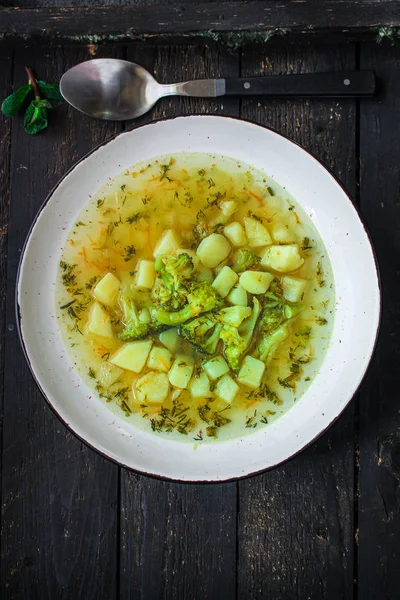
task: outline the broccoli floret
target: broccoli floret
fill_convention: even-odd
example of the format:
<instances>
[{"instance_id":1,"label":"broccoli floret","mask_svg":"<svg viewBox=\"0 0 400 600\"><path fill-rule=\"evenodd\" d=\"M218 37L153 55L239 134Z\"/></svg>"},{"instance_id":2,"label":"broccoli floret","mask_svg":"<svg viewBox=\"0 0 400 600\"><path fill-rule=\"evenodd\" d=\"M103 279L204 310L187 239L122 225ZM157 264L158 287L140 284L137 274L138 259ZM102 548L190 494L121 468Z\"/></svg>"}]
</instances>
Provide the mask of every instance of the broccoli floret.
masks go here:
<instances>
[{"instance_id":1,"label":"broccoli floret","mask_svg":"<svg viewBox=\"0 0 400 600\"><path fill-rule=\"evenodd\" d=\"M260 257L255 254L247 249L239 249L235 257L236 264L232 267L235 272L241 272L251 268L260 262Z\"/></svg>"},{"instance_id":2,"label":"broccoli floret","mask_svg":"<svg viewBox=\"0 0 400 600\"><path fill-rule=\"evenodd\" d=\"M137 311L133 300L123 296L121 296L120 301L123 311L123 318L124 328L118 335L119 339L126 342L128 341L132 341L144 338L149 334L149 325L143 322L138 319Z\"/></svg>"},{"instance_id":3,"label":"broccoli floret","mask_svg":"<svg viewBox=\"0 0 400 600\"><path fill-rule=\"evenodd\" d=\"M181 336L192 344L198 350L207 354L214 354L216 350L220 338L220 334L223 326L219 321L217 316L212 313L208 313L194 319L186 323L181 326L179 332Z\"/></svg>"},{"instance_id":4,"label":"broccoli floret","mask_svg":"<svg viewBox=\"0 0 400 600\"><path fill-rule=\"evenodd\" d=\"M192 274L194 269L193 260L191 256L185 252L181 252L177 257L167 256L162 256L157 258L156 265L156 271L157 269L157 263L159 258L161 258L164 264L164 270L169 274L176 280L180 278L181 279L186 279L190 278Z\"/></svg>"},{"instance_id":5,"label":"broccoli floret","mask_svg":"<svg viewBox=\"0 0 400 600\"><path fill-rule=\"evenodd\" d=\"M156 321L171 326L178 325L186 322L202 313L220 309L224 304L223 300L214 289L209 282L205 281L199 283L195 282L190 285L190 290L187 294L188 304L178 311L174 312L167 311L161 308L154 311L154 317Z\"/></svg>"},{"instance_id":6,"label":"broccoli floret","mask_svg":"<svg viewBox=\"0 0 400 600\"><path fill-rule=\"evenodd\" d=\"M232 326L224 326L220 334L220 336L224 343L224 353L227 360L231 368L235 371L239 370L240 364L240 359L242 355L246 349L246 345L237 328Z\"/></svg>"},{"instance_id":7,"label":"broccoli floret","mask_svg":"<svg viewBox=\"0 0 400 600\"><path fill-rule=\"evenodd\" d=\"M267 292L262 296L262 302L264 307L273 307L282 306L283 302L283 289L280 281L276 278L274 278L271 283L269 287Z\"/></svg>"},{"instance_id":8,"label":"broccoli floret","mask_svg":"<svg viewBox=\"0 0 400 600\"><path fill-rule=\"evenodd\" d=\"M281 304L274 307L267 307L263 309L261 317L259 323L259 329L260 333L264 336L268 336L280 326L285 319Z\"/></svg>"},{"instance_id":9,"label":"broccoli floret","mask_svg":"<svg viewBox=\"0 0 400 600\"><path fill-rule=\"evenodd\" d=\"M157 278L153 289L151 295L152 301L156 304L160 306L169 311L176 311L182 308L186 303L186 297L184 293L176 290L173 285L168 287L161 278Z\"/></svg>"},{"instance_id":10,"label":"broccoli floret","mask_svg":"<svg viewBox=\"0 0 400 600\"><path fill-rule=\"evenodd\" d=\"M220 336L224 343L224 353L227 360L232 369L236 371L239 369L241 357L250 345L261 309L258 299L254 296L253 301L253 307L251 315L246 319L243 322L239 328L226 325L222 330Z\"/></svg>"},{"instance_id":11,"label":"broccoli floret","mask_svg":"<svg viewBox=\"0 0 400 600\"><path fill-rule=\"evenodd\" d=\"M198 314L203 312L214 311L224 307L224 301L208 281L203 281L201 282L196 282L191 285L188 295L188 302L192 307L194 312Z\"/></svg>"},{"instance_id":12,"label":"broccoli floret","mask_svg":"<svg viewBox=\"0 0 400 600\"><path fill-rule=\"evenodd\" d=\"M158 276L152 294L152 301L169 311L176 311L183 307L186 303L187 286L194 269L193 260L187 253L182 253L176 257L165 255L158 256L155 263L155 269Z\"/></svg>"},{"instance_id":13,"label":"broccoli floret","mask_svg":"<svg viewBox=\"0 0 400 600\"><path fill-rule=\"evenodd\" d=\"M257 351L259 355L260 359L268 364L273 357L279 345L285 341L289 336L289 328L286 322L270 334L262 338L257 347Z\"/></svg>"}]
</instances>

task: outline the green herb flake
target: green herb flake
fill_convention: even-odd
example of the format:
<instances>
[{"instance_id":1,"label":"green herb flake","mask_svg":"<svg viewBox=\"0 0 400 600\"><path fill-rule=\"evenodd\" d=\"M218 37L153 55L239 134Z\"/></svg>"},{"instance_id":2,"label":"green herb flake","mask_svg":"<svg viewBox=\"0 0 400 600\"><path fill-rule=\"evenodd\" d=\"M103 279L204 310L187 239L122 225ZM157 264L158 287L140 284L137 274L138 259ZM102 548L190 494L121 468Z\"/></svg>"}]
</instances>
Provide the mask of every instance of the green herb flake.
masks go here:
<instances>
[{"instance_id":1,"label":"green herb flake","mask_svg":"<svg viewBox=\"0 0 400 600\"><path fill-rule=\"evenodd\" d=\"M140 217L141 217L141 213L139 212L137 212L126 219L126 222L130 224L132 224L137 223Z\"/></svg>"},{"instance_id":2,"label":"green herb flake","mask_svg":"<svg viewBox=\"0 0 400 600\"><path fill-rule=\"evenodd\" d=\"M317 324L321 326L324 325L326 325L328 321L324 317L318 316L314 319Z\"/></svg>"},{"instance_id":3,"label":"green herb flake","mask_svg":"<svg viewBox=\"0 0 400 600\"><path fill-rule=\"evenodd\" d=\"M124 262L129 262L133 257L136 253L136 251L135 246L131 245L130 245L126 247L125 246L123 256Z\"/></svg>"}]
</instances>

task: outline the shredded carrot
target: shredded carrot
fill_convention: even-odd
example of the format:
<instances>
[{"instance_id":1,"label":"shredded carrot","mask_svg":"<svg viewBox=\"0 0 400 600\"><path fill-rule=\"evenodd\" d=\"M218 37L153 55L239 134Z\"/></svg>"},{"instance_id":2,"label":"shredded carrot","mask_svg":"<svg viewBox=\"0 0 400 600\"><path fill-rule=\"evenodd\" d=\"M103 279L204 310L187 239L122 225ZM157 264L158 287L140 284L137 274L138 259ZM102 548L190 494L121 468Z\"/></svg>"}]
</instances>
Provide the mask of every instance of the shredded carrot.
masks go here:
<instances>
[{"instance_id":1,"label":"shredded carrot","mask_svg":"<svg viewBox=\"0 0 400 600\"><path fill-rule=\"evenodd\" d=\"M295 212L293 213L297 224L301 223L300 222L300 219L297 213Z\"/></svg>"},{"instance_id":2,"label":"shredded carrot","mask_svg":"<svg viewBox=\"0 0 400 600\"><path fill-rule=\"evenodd\" d=\"M169 365L160 357L159 356L159 361L163 366L166 370L167 372L169 369Z\"/></svg>"},{"instance_id":3,"label":"shredded carrot","mask_svg":"<svg viewBox=\"0 0 400 600\"><path fill-rule=\"evenodd\" d=\"M151 241L151 231L149 227L147 230L147 245L151 253L153 253L153 249Z\"/></svg>"},{"instance_id":4,"label":"shredded carrot","mask_svg":"<svg viewBox=\"0 0 400 600\"><path fill-rule=\"evenodd\" d=\"M253 197L259 202L260 206L262 206L264 205L261 197L253 192L251 191L249 191L250 195Z\"/></svg>"}]
</instances>

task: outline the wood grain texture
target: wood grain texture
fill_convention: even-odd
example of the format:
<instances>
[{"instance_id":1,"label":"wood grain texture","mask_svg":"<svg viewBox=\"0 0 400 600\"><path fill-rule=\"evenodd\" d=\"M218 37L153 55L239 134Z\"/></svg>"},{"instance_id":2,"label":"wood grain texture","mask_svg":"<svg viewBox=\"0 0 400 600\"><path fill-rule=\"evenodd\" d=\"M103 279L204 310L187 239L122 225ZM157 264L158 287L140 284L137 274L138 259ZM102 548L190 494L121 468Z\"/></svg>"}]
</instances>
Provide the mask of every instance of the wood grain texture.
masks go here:
<instances>
[{"instance_id":1,"label":"wood grain texture","mask_svg":"<svg viewBox=\"0 0 400 600\"><path fill-rule=\"evenodd\" d=\"M382 324L376 352L367 377L360 391L359 516L358 528L359 558L358 568L359 598L365 600L380 598L392 600L399 598L400 528L400 417L397 381L400 353L400 313L398 300L400 285L400 172L399 168L400 142L398 125L400 117L400 47L366 45L361 48L361 67L374 68L384 84L382 96L361 106L360 143L361 187L361 210L375 245L381 272L383 305Z\"/></svg>"},{"instance_id":2,"label":"wood grain texture","mask_svg":"<svg viewBox=\"0 0 400 600\"><path fill-rule=\"evenodd\" d=\"M19 8L0 8L0 36L26 39L33 36L65 39L90 35L110 36L110 39L129 39L141 34L152 34L204 32L209 30L219 32L242 31L261 31L287 30L305 35L312 35L319 31L342 31L348 34L355 30L364 31L371 28L400 26L400 14L397 0L326 0L283 0L279 3L266 0L248 2L233 1L221 3L197 3L165 5L152 4L124 5L115 10L114 6Z\"/></svg>"},{"instance_id":3,"label":"wood grain texture","mask_svg":"<svg viewBox=\"0 0 400 600\"><path fill-rule=\"evenodd\" d=\"M71 598L112 599L116 597L117 518L118 514L117 467L80 443L54 416L34 384L22 353L15 324L14 307L14 285L21 248L32 219L51 188L73 163L94 145L116 131L116 125L96 122L79 115L65 104L54 110L48 130L35 136L30 136L23 131L22 118L16 117L13 122L11 178L12 182L12 197L8 247L7 300L7 323L14 325L14 330L7 330L5 359L2 515L1 553L2 557L1 590L0 595L3 599L26 598ZM37 53L32 48L16 52L14 86L25 82L24 65L29 64L38 70L38 75L49 82L56 81L65 69L89 57L87 47L80 51Z\"/></svg>"},{"instance_id":4,"label":"wood grain texture","mask_svg":"<svg viewBox=\"0 0 400 600\"><path fill-rule=\"evenodd\" d=\"M230 599L235 598L236 582L236 495L237 485L233 483L214 485L193 485L165 482L130 473L124 469L121 474L121 552L120 593L122 598L199 600ZM129 49L128 58L142 64L153 71L161 82L170 82L187 78L189 74L195 78L220 76L224 74L237 77L239 66L238 58L204 47L187 47ZM219 99L167 98L161 102L147 119L185 114L206 113L239 115L239 103L237 99ZM186 452L193 452L192 447L188 445Z\"/></svg>"},{"instance_id":5,"label":"wood grain texture","mask_svg":"<svg viewBox=\"0 0 400 600\"><path fill-rule=\"evenodd\" d=\"M7 263L7 238L9 214L9 207L11 194L10 187L10 165L11 143L11 119L4 117L0 112L0 373L4 373L5 347L5 329L6 325L5 318L6 285ZM4 77L0 87L1 99L12 93L13 63L13 51L0 53L0 71ZM4 380L2 376L0 379L0 450L2 445L3 419L3 386ZM2 486L1 477L1 466L0 469L0 495ZM1 570L1 555L0 557L0 572Z\"/></svg>"},{"instance_id":6,"label":"wood grain texture","mask_svg":"<svg viewBox=\"0 0 400 600\"><path fill-rule=\"evenodd\" d=\"M263 475L239 482L239 516L238 597L248 600L270 598L289 599L338 599L353 598L353 478L354 472L353 411L352 404L332 428L308 449L287 463ZM242 101L241 117L270 126L297 141L324 162L342 181L351 193L355 193L356 164L355 143L355 100L332 101L328 100L247 100ZM273 74L284 72L332 71L355 68L355 51L353 46L331 47L298 46L288 46L286 50L244 51L242 58L242 76Z\"/></svg>"}]
</instances>

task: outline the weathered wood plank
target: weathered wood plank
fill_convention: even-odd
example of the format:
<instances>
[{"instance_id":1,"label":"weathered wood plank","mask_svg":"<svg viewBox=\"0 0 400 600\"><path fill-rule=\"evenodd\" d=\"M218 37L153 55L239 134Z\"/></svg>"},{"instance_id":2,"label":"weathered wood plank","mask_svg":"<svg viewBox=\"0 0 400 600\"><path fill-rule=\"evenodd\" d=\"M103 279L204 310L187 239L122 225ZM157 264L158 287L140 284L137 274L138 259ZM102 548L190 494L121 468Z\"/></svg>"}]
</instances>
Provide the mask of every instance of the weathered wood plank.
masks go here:
<instances>
[{"instance_id":1,"label":"weathered wood plank","mask_svg":"<svg viewBox=\"0 0 400 600\"><path fill-rule=\"evenodd\" d=\"M332 599L352 598L353 590L353 474L354 470L353 439L353 406L350 406L330 430L308 449L287 463L263 475L239 482L239 516L238 597L250 600L265 598ZM304 146L331 168L353 195L355 192L356 168L355 143L355 104L353 100L335 101L323 100L311 101L247 100L242 101L241 116L271 127L289 136ZM244 51L242 58L242 75L246 76L285 72L330 71L355 67L355 51L353 46L331 47L287 46L286 51L267 49L263 52Z\"/></svg>"},{"instance_id":2,"label":"weathered wood plank","mask_svg":"<svg viewBox=\"0 0 400 600\"><path fill-rule=\"evenodd\" d=\"M5 345L5 329L6 325L5 318L6 285L7 263L7 237L10 199L10 169L11 147L11 120L6 118L0 113L0 372L4 373ZM1 100L12 92L13 66L13 51L4 51L0 53L0 70L3 74L3 80L0 86ZM3 428L3 376L0 379L0 465L1 463L2 432ZM1 466L0 468L0 495L1 493ZM1 570L1 556L0 558L0 572Z\"/></svg>"},{"instance_id":3,"label":"weathered wood plank","mask_svg":"<svg viewBox=\"0 0 400 600\"><path fill-rule=\"evenodd\" d=\"M400 48L367 45L361 49L360 67L374 68L383 83L383 96L361 105L360 128L361 211L371 234L379 260L382 282L383 309L381 330L378 345L367 377L360 391L359 515L358 524L359 559L358 564L359 598L364 600L377 598L394 599L399 598L400 528L400 418L397 379L400 351L400 312L398 299L400 286L400 217L399 208L400 174L399 166L400 142L398 125L400 116Z\"/></svg>"},{"instance_id":4,"label":"weathered wood plank","mask_svg":"<svg viewBox=\"0 0 400 600\"><path fill-rule=\"evenodd\" d=\"M121 568L120 594L122 598L161 599L204 600L218 598L235 598L236 582L235 572L236 562L236 483L214 485L192 485L164 482L137 475L123 470L121 489ZM161 82L187 77L189 68L194 77L208 77L222 75L238 76L238 57L228 56L204 47L151 48L143 47L140 51L128 50L128 58L146 66L154 72ZM210 112L220 114L239 115L239 101L235 99L223 100L213 100L181 98L166 98L159 104L152 115L153 119L163 116Z\"/></svg>"},{"instance_id":5,"label":"weathered wood plank","mask_svg":"<svg viewBox=\"0 0 400 600\"><path fill-rule=\"evenodd\" d=\"M278 3L266 0L248 2L232 1L224 3L198 3L166 5L126 5L117 7L109 6L30 8L0 8L0 37L20 37L24 39L34 36L64 39L86 39L90 36L107 37L111 40L135 39L142 34L158 35L168 33L183 34L212 31L217 32L244 31L264 33L265 39L274 31L287 32L300 32L305 35L312 35L319 31L341 31L346 34L359 30L364 31L372 28L400 26L400 14L396 0L381 2L374 0L303 0L283 0Z\"/></svg>"},{"instance_id":6,"label":"weathered wood plank","mask_svg":"<svg viewBox=\"0 0 400 600\"><path fill-rule=\"evenodd\" d=\"M49 130L31 137L22 130L22 118L15 117L13 122L11 179L13 184L8 248L9 252L7 280L7 323L15 326L6 336L3 455L2 523L1 548L2 564L0 597L5 598L76 598L111 599L116 597L118 495L117 490L118 467L96 454L81 443L57 420L36 388L22 353L15 324L14 285L21 247L34 215L52 187L77 158L118 129L114 124L106 124L91 120L63 105L52 114ZM90 57L87 47L79 51L38 52L31 48L16 52L14 86L25 82L24 64L29 64L38 70L38 75L49 82L56 81L65 68Z\"/></svg>"}]
</instances>

